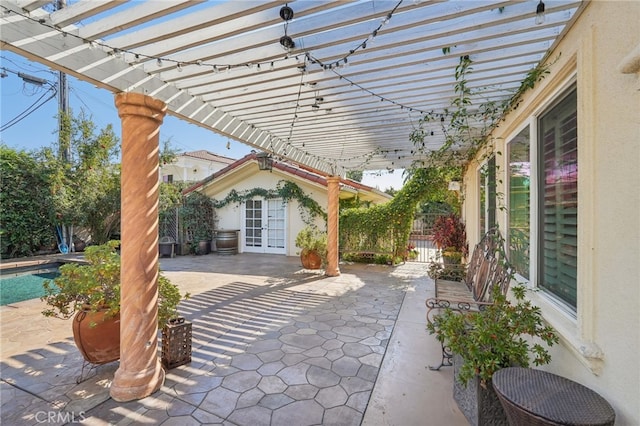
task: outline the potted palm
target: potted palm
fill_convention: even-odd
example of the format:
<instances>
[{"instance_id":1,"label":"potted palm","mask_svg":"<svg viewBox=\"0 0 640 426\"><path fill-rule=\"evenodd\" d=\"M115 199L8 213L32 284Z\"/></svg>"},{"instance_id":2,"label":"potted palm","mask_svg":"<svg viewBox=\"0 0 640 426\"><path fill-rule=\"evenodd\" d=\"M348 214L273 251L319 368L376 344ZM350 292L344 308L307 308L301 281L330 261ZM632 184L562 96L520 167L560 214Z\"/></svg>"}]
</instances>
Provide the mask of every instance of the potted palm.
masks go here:
<instances>
[{"instance_id":1,"label":"potted palm","mask_svg":"<svg viewBox=\"0 0 640 426\"><path fill-rule=\"evenodd\" d=\"M454 399L471 424L507 424L503 410L491 383L492 376L498 369L511 366L528 367L531 361L536 365L550 363L550 356L545 346L541 345L540 340L548 346L556 344L559 340L552 327L545 324L542 318L540 308L533 306L525 297L526 288L520 284L512 288L514 299L512 303L496 286L493 296L493 303L484 306L483 310L461 312L448 308L427 324L428 330L454 354ZM530 339L522 338L528 335Z\"/></svg>"},{"instance_id":2,"label":"potted palm","mask_svg":"<svg viewBox=\"0 0 640 426\"><path fill-rule=\"evenodd\" d=\"M85 251L86 264L68 263L60 267L60 275L53 280L48 280L43 283L45 294L41 299L49 306L41 312L46 316L67 319L73 317L73 330L75 342L86 361L95 364L102 364L119 359L120 334L119 330L120 296L120 256L116 249L120 246L120 241L110 241L106 244L87 247ZM177 317L177 305L183 297L177 287L161 274L158 279L158 326L162 327L172 318Z\"/></svg>"},{"instance_id":3,"label":"potted palm","mask_svg":"<svg viewBox=\"0 0 640 426\"><path fill-rule=\"evenodd\" d=\"M297 234L295 243L297 247L301 249L300 256L302 264L305 269L319 269L326 262L327 240L327 236L325 232L322 232L315 228L308 226L304 228Z\"/></svg>"}]
</instances>

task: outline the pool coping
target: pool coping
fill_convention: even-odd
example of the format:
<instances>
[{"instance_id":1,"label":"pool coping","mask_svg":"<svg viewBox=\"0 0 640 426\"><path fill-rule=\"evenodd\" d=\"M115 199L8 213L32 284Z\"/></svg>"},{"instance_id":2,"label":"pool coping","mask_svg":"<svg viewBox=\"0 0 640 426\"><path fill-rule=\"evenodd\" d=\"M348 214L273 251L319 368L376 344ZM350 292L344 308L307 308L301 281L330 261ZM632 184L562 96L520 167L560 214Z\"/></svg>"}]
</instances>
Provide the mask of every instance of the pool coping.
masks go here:
<instances>
[{"instance_id":1,"label":"pool coping","mask_svg":"<svg viewBox=\"0 0 640 426\"><path fill-rule=\"evenodd\" d=\"M29 258L19 259L21 258L13 259L8 259L0 261L0 271L7 271L13 269L37 266L42 266L51 264L72 263L77 262L81 263L84 262L83 253L76 253L72 255L64 255L60 254Z\"/></svg>"}]
</instances>

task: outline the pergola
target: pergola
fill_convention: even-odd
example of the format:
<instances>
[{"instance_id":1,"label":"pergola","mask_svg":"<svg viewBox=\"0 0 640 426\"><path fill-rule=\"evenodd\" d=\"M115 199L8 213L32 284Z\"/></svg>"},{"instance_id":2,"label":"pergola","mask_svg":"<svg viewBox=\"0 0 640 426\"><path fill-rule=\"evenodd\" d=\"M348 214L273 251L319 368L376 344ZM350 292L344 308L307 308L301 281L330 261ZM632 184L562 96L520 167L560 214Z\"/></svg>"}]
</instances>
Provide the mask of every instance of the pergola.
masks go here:
<instances>
[{"instance_id":1,"label":"pergola","mask_svg":"<svg viewBox=\"0 0 640 426\"><path fill-rule=\"evenodd\" d=\"M414 0L350 1L161 1L79 0L62 7L43 9L50 0L2 0L0 7L0 38L3 48L116 93L116 103L122 122L122 244L121 363L110 392L117 401L141 398L158 389L164 377L156 355L157 244L158 142L162 118L168 113L271 154L278 159L311 167L328 174L329 275L338 275L337 228L338 176L347 171L405 168L443 145L446 134L435 124L425 136L425 150L417 150L409 137L423 117L446 120L455 92L455 69L462 56L473 60L473 73L468 76L468 84L475 94L472 105L489 100L509 99L524 79L568 29L584 5L579 1L418 1Z\"/></svg>"}]
</instances>

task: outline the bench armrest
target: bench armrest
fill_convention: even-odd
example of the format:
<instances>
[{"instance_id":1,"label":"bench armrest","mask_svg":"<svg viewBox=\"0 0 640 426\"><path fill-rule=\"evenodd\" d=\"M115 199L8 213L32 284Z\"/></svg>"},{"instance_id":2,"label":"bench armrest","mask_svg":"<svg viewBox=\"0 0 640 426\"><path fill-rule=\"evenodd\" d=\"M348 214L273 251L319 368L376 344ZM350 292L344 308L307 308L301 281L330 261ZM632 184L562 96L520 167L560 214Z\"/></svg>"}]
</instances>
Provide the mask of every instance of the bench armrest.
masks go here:
<instances>
[{"instance_id":1,"label":"bench armrest","mask_svg":"<svg viewBox=\"0 0 640 426\"><path fill-rule=\"evenodd\" d=\"M440 298L434 297L426 299L425 303L427 307L427 320L429 323L433 323L433 315L437 314L432 312L434 311L448 308L454 311L461 312L459 313L465 312L482 310L485 306L492 305L494 302L488 302L476 301L471 298L467 299L463 298L458 299L454 298Z\"/></svg>"}]
</instances>

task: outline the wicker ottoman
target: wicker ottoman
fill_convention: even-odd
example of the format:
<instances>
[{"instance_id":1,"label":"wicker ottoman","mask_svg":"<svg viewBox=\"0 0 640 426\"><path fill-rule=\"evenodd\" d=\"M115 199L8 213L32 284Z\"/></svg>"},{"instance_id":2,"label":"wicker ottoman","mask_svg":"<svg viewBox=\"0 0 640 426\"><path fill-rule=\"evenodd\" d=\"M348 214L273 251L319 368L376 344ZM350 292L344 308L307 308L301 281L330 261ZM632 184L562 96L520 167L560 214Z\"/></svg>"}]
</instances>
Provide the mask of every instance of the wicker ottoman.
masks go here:
<instances>
[{"instance_id":1,"label":"wicker ottoman","mask_svg":"<svg viewBox=\"0 0 640 426\"><path fill-rule=\"evenodd\" d=\"M613 425L615 420L615 412L609 403L594 391L580 384L563 377L544 371L527 368L513 367L497 370L492 379L494 388L503 406L508 419L511 426L562 425Z\"/></svg>"}]
</instances>

